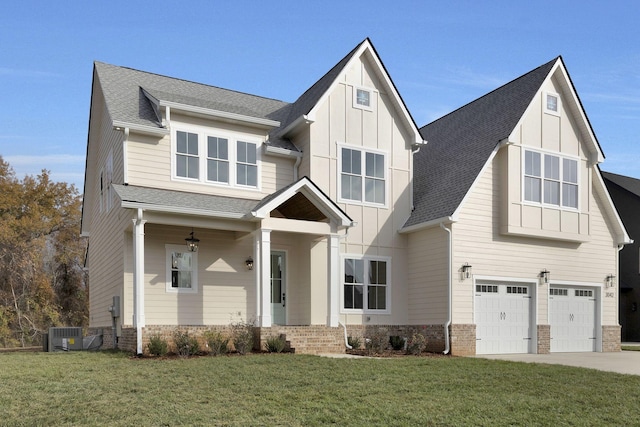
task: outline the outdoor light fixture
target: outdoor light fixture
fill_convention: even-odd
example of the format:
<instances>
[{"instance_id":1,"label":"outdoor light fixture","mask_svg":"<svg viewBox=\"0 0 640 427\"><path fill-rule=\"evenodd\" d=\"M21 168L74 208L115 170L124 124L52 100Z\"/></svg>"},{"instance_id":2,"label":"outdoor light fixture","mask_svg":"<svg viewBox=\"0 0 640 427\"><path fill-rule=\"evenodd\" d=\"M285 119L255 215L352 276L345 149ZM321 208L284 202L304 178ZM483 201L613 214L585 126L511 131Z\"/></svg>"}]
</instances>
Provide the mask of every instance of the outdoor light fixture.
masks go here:
<instances>
[{"instance_id":1,"label":"outdoor light fixture","mask_svg":"<svg viewBox=\"0 0 640 427\"><path fill-rule=\"evenodd\" d=\"M540 272L539 276L544 284L549 284L550 270L549 272L546 268Z\"/></svg>"},{"instance_id":2,"label":"outdoor light fixture","mask_svg":"<svg viewBox=\"0 0 640 427\"><path fill-rule=\"evenodd\" d=\"M245 262L248 270L253 270L253 266L254 262L252 257L250 255L246 260Z\"/></svg>"},{"instance_id":3,"label":"outdoor light fixture","mask_svg":"<svg viewBox=\"0 0 640 427\"><path fill-rule=\"evenodd\" d=\"M467 279L471 277L471 273L472 267L468 262L461 267L462 275L463 279Z\"/></svg>"},{"instance_id":4,"label":"outdoor light fixture","mask_svg":"<svg viewBox=\"0 0 640 427\"><path fill-rule=\"evenodd\" d=\"M187 247L190 252L196 252L198 249L199 242L200 240L194 237L194 232L192 227L192 230L190 234L190 237L186 238L185 239Z\"/></svg>"},{"instance_id":5,"label":"outdoor light fixture","mask_svg":"<svg viewBox=\"0 0 640 427\"><path fill-rule=\"evenodd\" d=\"M606 278L606 287L613 287L615 283L614 282L616 276L612 274L608 274Z\"/></svg>"}]
</instances>

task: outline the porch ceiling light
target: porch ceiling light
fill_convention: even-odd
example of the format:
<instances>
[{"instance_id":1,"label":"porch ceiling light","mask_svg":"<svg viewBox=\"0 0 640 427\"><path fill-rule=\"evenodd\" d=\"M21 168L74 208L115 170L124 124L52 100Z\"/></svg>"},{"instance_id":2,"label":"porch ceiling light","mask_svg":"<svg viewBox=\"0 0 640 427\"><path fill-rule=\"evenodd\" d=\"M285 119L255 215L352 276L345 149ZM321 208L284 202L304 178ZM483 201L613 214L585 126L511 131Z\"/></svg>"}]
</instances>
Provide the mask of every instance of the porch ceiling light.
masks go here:
<instances>
[{"instance_id":1,"label":"porch ceiling light","mask_svg":"<svg viewBox=\"0 0 640 427\"><path fill-rule=\"evenodd\" d=\"M539 276L544 284L549 284L550 272L545 268L540 272Z\"/></svg>"},{"instance_id":2,"label":"porch ceiling light","mask_svg":"<svg viewBox=\"0 0 640 427\"><path fill-rule=\"evenodd\" d=\"M467 262L461 268L463 279L467 279L471 277L472 266Z\"/></svg>"},{"instance_id":3,"label":"porch ceiling light","mask_svg":"<svg viewBox=\"0 0 640 427\"><path fill-rule=\"evenodd\" d=\"M613 287L615 284L615 280L616 276L613 274L608 274L606 278L606 287Z\"/></svg>"},{"instance_id":4,"label":"porch ceiling light","mask_svg":"<svg viewBox=\"0 0 640 427\"><path fill-rule=\"evenodd\" d=\"M186 238L185 239L187 247L190 252L195 252L198 250L199 242L200 240L194 237L194 232L192 227L192 230L190 234L190 237Z\"/></svg>"},{"instance_id":5,"label":"porch ceiling light","mask_svg":"<svg viewBox=\"0 0 640 427\"><path fill-rule=\"evenodd\" d=\"M248 270L253 270L253 266L254 262L252 257L250 255L246 260L245 262Z\"/></svg>"}]
</instances>

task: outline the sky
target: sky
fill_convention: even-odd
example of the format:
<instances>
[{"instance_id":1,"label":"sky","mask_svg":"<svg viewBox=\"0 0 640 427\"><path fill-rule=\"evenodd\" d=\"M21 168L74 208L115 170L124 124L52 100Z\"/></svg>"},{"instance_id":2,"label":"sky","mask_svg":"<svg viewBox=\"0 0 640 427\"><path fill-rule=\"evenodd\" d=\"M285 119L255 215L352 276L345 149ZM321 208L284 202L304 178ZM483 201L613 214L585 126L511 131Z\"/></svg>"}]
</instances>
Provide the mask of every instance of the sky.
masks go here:
<instances>
[{"instance_id":1,"label":"sky","mask_svg":"<svg viewBox=\"0 0 640 427\"><path fill-rule=\"evenodd\" d=\"M54 1L25 0L5 3L0 14L0 156L12 166L19 178L48 170L52 179L73 184L82 193L89 115L93 62L99 61L276 99L292 102L360 42L369 36L414 119L420 127L561 55L606 157L600 169L640 179L640 31L637 22L640 17L640 1L534 1L356 1L214 1L166 0Z\"/></svg>"}]
</instances>

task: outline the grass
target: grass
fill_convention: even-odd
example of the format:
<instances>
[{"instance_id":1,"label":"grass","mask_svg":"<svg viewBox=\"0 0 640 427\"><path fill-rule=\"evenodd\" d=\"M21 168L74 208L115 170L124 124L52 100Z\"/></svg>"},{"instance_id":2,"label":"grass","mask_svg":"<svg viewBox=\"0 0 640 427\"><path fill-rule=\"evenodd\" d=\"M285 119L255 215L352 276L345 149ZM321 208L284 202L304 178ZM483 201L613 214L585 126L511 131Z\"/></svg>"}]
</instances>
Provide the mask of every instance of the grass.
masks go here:
<instances>
[{"instance_id":1,"label":"grass","mask_svg":"<svg viewBox=\"0 0 640 427\"><path fill-rule=\"evenodd\" d=\"M491 426L522 425L634 425L640 418L640 377L569 367L520 363L471 358L417 357L382 359L333 359L302 355L276 354L180 359L134 359L123 353L77 353L12 353L0 355L0 424L16 426L80 425L141 426L214 425L226 426L267 425L310 426L326 424L364 426L422 425Z\"/></svg>"},{"instance_id":2,"label":"grass","mask_svg":"<svg viewBox=\"0 0 640 427\"><path fill-rule=\"evenodd\" d=\"M626 351L640 351L640 346L638 345L622 345L621 348L621 350Z\"/></svg>"}]
</instances>

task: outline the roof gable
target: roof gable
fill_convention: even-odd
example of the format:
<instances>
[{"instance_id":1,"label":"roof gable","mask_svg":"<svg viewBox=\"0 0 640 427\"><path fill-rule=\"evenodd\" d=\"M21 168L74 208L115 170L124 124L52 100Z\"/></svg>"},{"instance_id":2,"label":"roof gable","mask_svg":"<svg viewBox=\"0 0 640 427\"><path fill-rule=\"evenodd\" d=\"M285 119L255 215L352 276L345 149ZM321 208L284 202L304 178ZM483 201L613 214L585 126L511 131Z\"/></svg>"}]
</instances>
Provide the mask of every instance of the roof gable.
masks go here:
<instances>
[{"instance_id":1,"label":"roof gable","mask_svg":"<svg viewBox=\"0 0 640 427\"><path fill-rule=\"evenodd\" d=\"M640 179L630 177L602 171L602 175L604 179L607 184L612 183L620 187L635 196L640 198Z\"/></svg>"}]
</instances>

